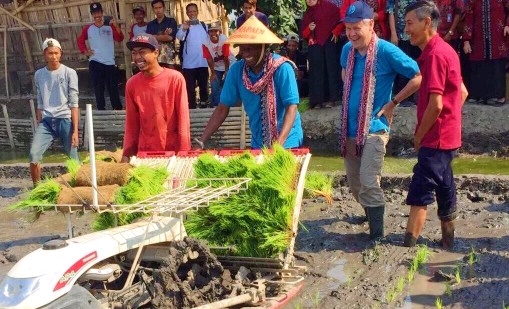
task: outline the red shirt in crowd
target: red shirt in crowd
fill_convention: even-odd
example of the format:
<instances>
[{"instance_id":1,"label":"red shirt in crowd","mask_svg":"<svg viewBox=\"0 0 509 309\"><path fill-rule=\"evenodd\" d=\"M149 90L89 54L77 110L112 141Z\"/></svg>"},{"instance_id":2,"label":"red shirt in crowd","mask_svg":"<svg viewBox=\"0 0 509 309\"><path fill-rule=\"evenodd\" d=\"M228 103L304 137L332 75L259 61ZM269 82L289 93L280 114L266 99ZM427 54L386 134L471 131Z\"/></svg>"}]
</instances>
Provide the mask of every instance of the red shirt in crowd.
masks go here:
<instances>
[{"instance_id":1,"label":"red shirt in crowd","mask_svg":"<svg viewBox=\"0 0 509 309\"><path fill-rule=\"evenodd\" d=\"M421 122L425 111L429 103L430 94L434 93L442 96L443 108L435 123L422 139L421 146L437 149L448 150L456 149L461 146L462 108L463 103L461 89L462 79L459 58L455 50L446 42L436 34L428 43L423 50L418 62L422 76L422 80L419 92L419 99L417 107L417 129Z\"/></svg>"},{"instance_id":2,"label":"red shirt in crowd","mask_svg":"<svg viewBox=\"0 0 509 309\"><path fill-rule=\"evenodd\" d=\"M129 157L137 154L138 151L178 151L191 149L190 132L190 121L185 80L182 74L177 71L164 68L161 73L153 77L147 77L142 73L138 73L127 81L125 93L126 103L126 118L123 148L123 156Z\"/></svg>"}]
</instances>

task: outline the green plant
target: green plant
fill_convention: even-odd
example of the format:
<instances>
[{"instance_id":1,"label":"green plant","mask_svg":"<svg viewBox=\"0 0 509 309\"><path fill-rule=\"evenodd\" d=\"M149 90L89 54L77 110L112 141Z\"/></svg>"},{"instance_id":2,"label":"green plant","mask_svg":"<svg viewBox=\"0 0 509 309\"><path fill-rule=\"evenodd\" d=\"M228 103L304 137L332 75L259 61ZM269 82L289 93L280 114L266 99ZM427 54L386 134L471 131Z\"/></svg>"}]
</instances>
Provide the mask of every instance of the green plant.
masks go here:
<instances>
[{"instance_id":1,"label":"green plant","mask_svg":"<svg viewBox=\"0 0 509 309\"><path fill-rule=\"evenodd\" d=\"M455 271L455 279L456 283L460 284L461 282L461 266L459 265L457 265Z\"/></svg>"},{"instance_id":2,"label":"green plant","mask_svg":"<svg viewBox=\"0 0 509 309\"><path fill-rule=\"evenodd\" d=\"M435 301L435 305L437 309L442 309L443 307L442 299L439 297L437 297Z\"/></svg>"},{"instance_id":3,"label":"green plant","mask_svg":"<svg viewBox=\"0 0 509 309\"><path fill-rule=\"evenodd\" d=\"M411 268L410 267L407 274L407 278L408 282L409 282L413 281L415 274L415 270L414 270Z\"/></svg>"},{"instance_id":4,"label":"green plant","mask_svg":"<svg viewBox=\"0 0 509 309\"><path fill-rule=\"evenodd\" d=\"M451 285L449 282L446 282L445 285L446 288L445 293L448 297L451 297L452 296L452 292Z\"/></svg>"},{"instance_id":5,"label":"green plant","mask_svg":"<svg viewBox=\"0 0 509 309\"><path fill-rule=\"evenodd\" d=\"M397 294L400 294L403 290L405 283L405 279L404 277L400 277L397 282L397 286L396 290Z\"/></svg>"},{"instance_id":6,"label":"green plant","mask_svg":"<svg viewBox=\"0 0 509 309\"><path fill-rule=\"evenodd\" d=\"M309 172L306 176L305 189L305 193L304 197L309 198L320 196L324 196L331 205L332 201L333 179L331 176L318 172Z\"/></svg>"},{"instance_id":7,"label":"green plant","mask_svg":"<svg viewBox=\"0 0 509 309\"><path fill-rule=\"evenodd\" d=\"M478 257L476 252L474 248L475 247L471 247L471 251L468 253L467 257L467 261L468 265L472 265L476 262L478 261Z\"/></svg>"},{"instance_id":8,"label":"green plant","mask_svg":"<svg viewBox=\"0 0 509 309\"><path fill-rule=\"evenodd\" d=\"M304 113L305 111L309 110L309 98L304 98L302 99L301 99L298 106L298 110L300 113Z\"/></svg>"},{"instance_id":9,"label":"green plant","mask_svg":"<svg viewBox=\"0 0 509 309\"><path fill-rule=\"evenodd\" d=\"M386 296L385 296L387 303L392 303L396 297L397 293L396 292L393 288L391 288L386 292Z\"/></svg>"}]
</instances>

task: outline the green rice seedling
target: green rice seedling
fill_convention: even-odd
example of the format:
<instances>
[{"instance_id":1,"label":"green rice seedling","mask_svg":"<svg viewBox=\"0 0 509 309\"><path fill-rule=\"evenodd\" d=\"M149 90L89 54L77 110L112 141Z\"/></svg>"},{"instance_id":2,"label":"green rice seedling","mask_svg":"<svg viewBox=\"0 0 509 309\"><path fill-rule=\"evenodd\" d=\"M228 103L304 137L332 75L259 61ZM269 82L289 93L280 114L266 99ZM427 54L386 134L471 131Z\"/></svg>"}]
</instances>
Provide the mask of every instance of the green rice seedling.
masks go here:
<instances>
[{"instance_id":1,"label":"green rice seedling","mask_svg":"<svg viewBox=\"0 0 509 309\"><path fill-rule=\"evenodd\" d=\"M468 253L467 257L467 261L468 265L472 265L478 261L478 257L476 252L474 248L475 247L471 247L471 251Z\"/></svg>"},{"instance_id":2,"label":"green rice seedling","mask_svg":"<svg viewBox=\"0 0 509 309\"><path fill-rule=\"evenodd\" d=\"M460 284L461 282L461 269L460 265L457 265L455 271L455 279L456 283Z\"/></svg>"},{"instance_id":3,"label":"green rice seedling","mask_svg":"<svg viewBox=\"0 0 509 309\"><path fill-rule=\"evenodd\" d=\"M309 172L306 176L305 190L304 195L305 198L311 198L319 196L324 196L330 204L332 202L332 197L333 185L332 187L333 178L330 176L323 173L317 172Z\"/></svg>"},{"instance_id":4,"label":"green rice seedling","mask_svg":"<svg viewBox=\"0 0 509 309\"><path fill-rule=\"evenodd\" d=\"M16 210L29 209L33 210L38 213L48 210L52 210L53 206L50 205L55 205L57 201L58 195L60 193L61 189L60 185L53 179L45 179L38 184L34 189L30 191L28 197L18 203L12 205L8 207L8 210L14 211Z\"/></svg>"},{"instance_id":5,"label":"green rice seedling","mask_svg":"<svg viewBox=\"0 0 509 309\"><path fill-rule=\"evenodd\" d=\"M435 301L435 305L437 309L442 309L443 307L442 299L439 297L437 297Z\"/></svg>"},{"instance_id":6,"label":"green rice seedling","mask_svg":"<svg viewBox=\"0 0 509 309\"><path fill-rule=\"evenodd\" d=\"M168 171L164 168L153 168L145 166L140 166L129 170L130 176L128 183L120 188L116 193L114 203L118 205L122 205L133 204L147 199L161 193L165 190L164 184L168 176ZM109 213L101 213L92 224L94 230L103 230L109 228L114 227L116 222L113 214ZM137 218L145 216L147 214L139 213L120 213L118 216L118 226L132 223Z\"/></svg>"},{"instance_id":7,"label":"green rice seedling","mask_svg":"<svg viewBox=\"0 0 509 309\"><path fill-rule=\"evenodd\" d=\"M408 282L414 281L413 280L415 276L415 270L413 268L409 268L408 272L407 273L407 278Z\"/></svg>"},{"instance_id":8,"label":"green rice seedling","mask_svg":"<svg viewBox=\"0 0 509 309\"><path fill-rule=\"evenodd\" d=\"M184 224L189 235L221 246L235 246L235 254L256 257L273 257L286 250L292 237L293 209L296 197L294 188L297 174L297 163L293 154L285 150L280 146L275 146L273 152L265 152L264 161L260 164L256 164L252 156L247 154L232 158L223 163L212 157L199 158L195 168L195 174L199 178L216 178L216 171L221 171L221 177L228 175L232 177L247 177L251 178L248 189L230 197L213 202L208 207L189 214Z\"/></svg>"},{"instance_id":9,"label":"green rice seedling","mask_svg":"<svg viewBox=\"0 0 509 309\"><path fill-rule=\"evenodd\" d=\"M415 258L417 261L417 263L418 267L419 267L427 261L431 255L431 251L426 247L428 246L419 246L419 248L417 250Z\"/></svg>"},{"instance_id":10,"label":"green rice seedling","mask_svg":"<svg viewBox=\"0 0 509 309\"><path fill-rule=\"evenodd\" d=\"M67 171L71 176L71 180L70 184L71 186L75 186L75 184L76 176L79 170L81 165L79 161L73 159L69 159L66 161L66 165Z\"/></svg>"},{"instance_id":11,"label":"green rice seedling","mask_svg":"<svg viewBox=\"0 0 509 309\"><path fill-rule=\"evenodd\" d=\"M405 284L405 279L404 277L400 277L397 282L397 285L396 292L398 295L403 291Z\"/></svg>"},{"instance_id":12,"label":"green rice seedling","mask_svg":"<svg viewBox=\"0 0 509 309\"><path fill-rule=\"evenodd\" d=\"M395 300L396 296L396 291L392 288L391 288L386 292L386 296L385 296L387 303L391 303Z\"/></svg>"},{"instance_id":13,"label":"green rice seedling","mask_svg":"<svg viewBox=\"0 0 509 309\"><path fill-rule=\"evenodd\" d=\"M451 285L449 282L446 282L445 285L446 288L445 293L448 297L451 297L452 296L452 292Z\"/></svg>"},{"instance_id":14,"label":"green rice seedling","mask_svg":"<svg viewBox=\"0 0 509 309\"><path fill-rule=\"evenodd\" d=\"M509 309L509 305L506 306L505 303L505 301L503 301L503 307L501 308L505 309Z\"/></svg>"}]
</instances>

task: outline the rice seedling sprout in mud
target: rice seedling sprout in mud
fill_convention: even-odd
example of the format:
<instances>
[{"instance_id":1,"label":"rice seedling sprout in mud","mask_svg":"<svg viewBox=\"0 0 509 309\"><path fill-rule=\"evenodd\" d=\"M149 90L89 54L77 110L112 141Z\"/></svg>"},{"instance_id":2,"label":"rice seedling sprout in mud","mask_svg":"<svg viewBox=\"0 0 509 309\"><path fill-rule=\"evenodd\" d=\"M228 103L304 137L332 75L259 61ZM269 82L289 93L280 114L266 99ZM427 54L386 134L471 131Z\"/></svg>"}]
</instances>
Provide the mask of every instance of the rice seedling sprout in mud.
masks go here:
<instances>
[{"instance_id":1,"label":"rice seedling sprout in mud","mask_svg":"<svg viewBox=\"0 0 509 309\"><path fill-rule=\"evenodd\" d=\"M443 307L442 299L439 297L437 297L435 301L435 305L437 309L442 309Z\"/></svg>"},{"instance_id":2,"label":"rice seedling sprout in mud","mask_svg":"<svg viewBox=\"0 0 509 309\"><path fill-rule=\"evenodd\" d=\"M445 285L446 288L445 292L445 296L446 294L449 298L450 297L452 296L452 292L451 285L449 282L446 282Z\"/></svg>"},{"instance_id":3,"label":"rice seedling sprout in mud","mask_svg":"<svg viewBox=\"0 0 509 309\"><path fill-rule=\"evenodd\" d=\"M468 265L472 265L478 261L478 257L475 249L473 248L475 247L471 247L471 251L468 253L467 257L467 261Z\"/></svg>"},{"instance_id":4,"label":"rice seedling sprout in mud","mask_svg":"<svg viewBox=\"0 0 509 309\"><path fill-rule=\"evenodd\" d=\"M396 291L398 295L402 292L405 284L405 279L404 277L400 277L397 282L397 287Z\"/></svg>"},{"instance_id":5,"label":"rice seedling sprout in mud","mask_svg":"<svg viewBox=\"0 0 509 309\"><path fill-rule=\"evenodd\" d=\"M387 292L385 297L387 302L388 303L392 303L396 297L397 294L395 290L393 289L395 288L390 288Z\"/></svg>"},{"instance_id":6,"label":"rice seedling sprout in mud","mask_svg":"<svg viewBox=\"0 0 509 309\"><path fill-rule=\"evenodd\" d=\"M415 270L412 269L414 268L409 268L407 275L407 279L409 283L410 282L413 281L415 274Z\"/></svg>"},{"instance_id":7,"label":"rice seedling sprout in mud","mask_svg":"<svg viewBox=\"0 0 509 309\"><path fill-rule=\"evenodd\" d=\"M461 266L459 265L457 265L455 271L455 280L457 284L460 284L461 282Z\"/></svg>"},{"instance_id":8,"label":"rice seedling sprout in mud","mask_svg":"<svg viewBox=\"0 0 509 309\"><path fill-rule=\"evenodd\" d=\"M328 203L332 204L333 179L334 178L330 176L320 172L319 172L309 172L306 176L305 189L305 193L304 197L308 198L312 198L316 197L321 196L325 197Z\"/></svg>"}]
</instances>

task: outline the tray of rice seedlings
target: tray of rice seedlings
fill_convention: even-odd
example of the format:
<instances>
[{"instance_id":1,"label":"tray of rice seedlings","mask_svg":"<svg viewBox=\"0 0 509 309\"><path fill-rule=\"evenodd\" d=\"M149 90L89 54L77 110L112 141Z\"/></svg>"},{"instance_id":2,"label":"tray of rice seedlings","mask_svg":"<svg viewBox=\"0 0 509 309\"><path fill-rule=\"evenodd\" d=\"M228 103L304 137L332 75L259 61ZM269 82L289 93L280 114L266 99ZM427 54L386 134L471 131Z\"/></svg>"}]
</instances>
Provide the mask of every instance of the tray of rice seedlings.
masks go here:
<instances>
[{"instance_id":1,"label":"tray of rice seedlings","mask_svg":"<svg viewBox=\"0 0 509 309\"><path fill-rule=\"evenodd\" d=\"M129 170L129 179L126 184L122 186L116 191L114 199L114 205L120 205L133 204L147 199L155 195L162 193L165 189L164 184L168 177L168 171L164 168L155 168L144 166L139 166ZM126 225L138 218L146 215L143 213L121 213L115 214L107 212L105 213L101 213L92 224L94 230L102 230L119 225ZM117 215L117 221L115 218Z\"/></svg>"},{"instance_id":2,"label":"tray of rice seedlings","mask_svg":"<svg viewBox=\"0 0 509 309\"><path fill-rule=\"evenodd\" d=\"M314 198L320 196L325 197L328 203L332 204L333 177L329 175L323 173L317 172L311 172L306 174L305 186L304 197L307 198Z\"/></svg>"},{"instance_id":3,"label":"tray of rice seedlings","mask_svg":"<svg viewBox=\"0 0 509 309\"><path fill-rule=\"evenodd\" d=\"M195 166L195 174L197 178L247 177L252 178L248 189L230 197L213 202L209 206L188 214L188 218L184 223L189 236L205 240L214 245L234 247L236 255L250 257L274 257L284 252L288 247L292 236L292 218L296 195L295 187L298 174L298 164L293 154L285 150L280 146L276 146L272 152L264 151L264 161L258 165L252 156L248 153L232 157L224 162L206 155L200 156Z\"/></svg>"}]
</instances>

